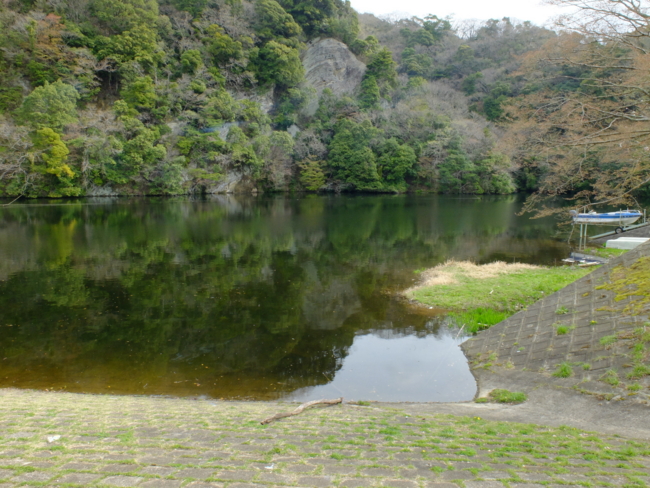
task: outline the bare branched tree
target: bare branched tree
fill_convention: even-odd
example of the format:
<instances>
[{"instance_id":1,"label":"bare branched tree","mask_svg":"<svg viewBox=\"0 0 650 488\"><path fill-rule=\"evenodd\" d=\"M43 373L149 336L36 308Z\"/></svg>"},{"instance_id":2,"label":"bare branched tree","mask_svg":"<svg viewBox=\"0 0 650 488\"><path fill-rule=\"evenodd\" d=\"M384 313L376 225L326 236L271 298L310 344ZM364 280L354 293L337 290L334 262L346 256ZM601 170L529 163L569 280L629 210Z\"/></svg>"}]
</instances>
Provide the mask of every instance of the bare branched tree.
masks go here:
<instances>
[{"instance_id":1,"label":"bare branched tree","mask_svg":"<svg viewBox=\"0 0 650 488\"><path fill-rule=\"evenodd\" d=\"M538 209L549 196L563 195L575 200L577 205L595 205L600 203L621 204L634 203L634 192L650 183L650 52L650 3L646 0L549 0L552 5L574 7L573 13L558 18L558 26L564 30L563 34L549 41L543 49L529 56L521 72L531 81L545 83L545 88L522 97L510 107L514 122L508 140L520 164L534 164L542 176L540 190L528 201L528 210Z\"/></svg>"},{"instance_id":2,"label":"bare branched tree","mask_svg":"<svg viewBox=\"0 0 650 488\"><path fill-rule=\"evenodd\" d=\"M0 180L13 181L17 183L7 194L7 196L18 198L26 194L34 179L40 176L30 170L35 158L39 157L39 152L35 150L27 129L23 127L19 127L4 118L0 118L0 145L4 146L6 150L0 154Z\"/></svg>"},{"instance_id":3,"label":"bare branched tree","mask_svg":"<svg viewBox=\"0 0 650 488\"><path fill-rule=\"evenodd\" d=\"M648 11L650 6L646 0L547 0L548 4L571 9L569 13L562 15L557 19L556 24L564 30L580 33L589 38L593 38L603 42L624 43L635 49L639 48L638 39L649 38L648 25L649 16Z\"/></svg>"}]
</instances>

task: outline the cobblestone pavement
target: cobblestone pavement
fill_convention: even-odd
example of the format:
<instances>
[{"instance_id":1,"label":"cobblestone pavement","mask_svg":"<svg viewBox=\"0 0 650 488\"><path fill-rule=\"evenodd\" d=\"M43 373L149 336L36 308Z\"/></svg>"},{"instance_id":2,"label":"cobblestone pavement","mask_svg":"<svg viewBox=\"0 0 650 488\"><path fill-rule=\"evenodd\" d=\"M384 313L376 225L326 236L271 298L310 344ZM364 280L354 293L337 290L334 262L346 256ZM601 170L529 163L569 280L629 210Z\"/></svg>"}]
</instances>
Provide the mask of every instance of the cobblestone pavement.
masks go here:
<instances>
[{"instance_id":1,"label":"cobblestone pavement","mask_svg":"<svg viewBox=\"0 0 650 488\"><path fill-rule=\"evenodd\" d=\"M532 488L571 486L644 488L650 481L650 443L610 435L589 433L570 427L553 428L528 424L488 421L475 416L460 417L420 411L412 404L407 412L394 405L365 406L343 405L310 409L297 416L262 426L259 420L296 406L282 403L243 403L200 400L72 394L6 389L0 391L0 488L20 486L200 487L339 487Z\"/></svg>"},{"instance_id":2,"label":"cobblestone pavement","mask_svg":"<svg viewBox=\"0 0 650 488\"><path fill-rule=\"evenodd\" d=\"M479 382L479 395L486 394L484 384L493 373L503 377L501 387L509 389L507 371L536 373L559 386L594 395L600 399L642 403L646 405L650 402L650 323L648 317L650 310L650 242L618 257L579 280L465 342L462 347Z\"/></svg>"}]
</instances>

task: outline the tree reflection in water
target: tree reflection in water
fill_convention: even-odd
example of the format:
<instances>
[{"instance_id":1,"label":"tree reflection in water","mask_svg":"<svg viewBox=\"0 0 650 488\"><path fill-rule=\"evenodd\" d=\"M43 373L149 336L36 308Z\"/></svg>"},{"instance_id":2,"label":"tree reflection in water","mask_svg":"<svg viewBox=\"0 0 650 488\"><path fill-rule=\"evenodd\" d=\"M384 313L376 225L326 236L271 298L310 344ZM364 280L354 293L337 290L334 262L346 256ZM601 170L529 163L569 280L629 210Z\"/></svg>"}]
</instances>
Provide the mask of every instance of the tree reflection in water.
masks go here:
<instances>
[{"instance_id":1,"label":"tree reflection in water","mask_svg":"<svg viewBox=\"0 0 650 488\"><path fill-rule=\"evenodd\" d=\"M412 284L416 270L454 258L485 262L501 259L547 264L566 255L565 245L553 239L554 222L516 217L522 203L516 197L362 196L250 197L221 196L203 199L91 199L67 202L15 204L0 211L0 386L65 389L69 391L212 396L219 398L275 399L331 382L338 374L358 336L388 334L394 338L437 336L431 347L449 349L438 312L414 308L395 297L394 292ZM422 384L431 402L440 397L419 368ZM438 374L467 374L467 366L458 361Z\"/></svg>"}]
</instances>

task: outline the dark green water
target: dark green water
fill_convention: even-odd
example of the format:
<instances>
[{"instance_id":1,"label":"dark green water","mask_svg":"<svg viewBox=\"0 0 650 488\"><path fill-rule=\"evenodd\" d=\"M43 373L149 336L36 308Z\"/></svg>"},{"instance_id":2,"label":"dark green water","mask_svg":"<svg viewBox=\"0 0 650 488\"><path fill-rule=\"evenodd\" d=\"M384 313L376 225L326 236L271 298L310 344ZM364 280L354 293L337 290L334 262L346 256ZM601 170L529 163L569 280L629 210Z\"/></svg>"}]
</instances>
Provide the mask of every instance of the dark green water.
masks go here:
<instances>
[{"instance_id":1,"label":"dark green water","mask_svg":"<svg viewBox=\"0 0 650 488\"><path fill-rule=\"evenodd\" d=\"M516 197L365 196L255 197L225 196L202 200L176 199L115 199L17 204L0 209L0 387L11 387L139 394L200 395L219 398L302 399L339 395L358 400L450 401L472 399L476 387L456 338L436 311L413 307L394 295L414 282L416 269L431 267L450 258L487 262L499 260L552 264L567 256L568 246L555 238L554 220L533 220L516 216L522 202Z\"/></svg>"}]
</instances>

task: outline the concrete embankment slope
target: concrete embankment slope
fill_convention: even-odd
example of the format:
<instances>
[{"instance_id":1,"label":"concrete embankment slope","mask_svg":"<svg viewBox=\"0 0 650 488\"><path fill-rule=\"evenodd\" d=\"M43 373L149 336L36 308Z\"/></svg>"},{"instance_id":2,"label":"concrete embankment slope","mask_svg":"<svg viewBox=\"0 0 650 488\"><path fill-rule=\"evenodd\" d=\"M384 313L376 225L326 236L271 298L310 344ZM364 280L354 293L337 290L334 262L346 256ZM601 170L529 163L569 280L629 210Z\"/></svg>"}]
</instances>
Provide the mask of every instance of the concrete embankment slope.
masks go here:
<instances>
[{"instance_id":1,"label":"concrete embankment slope","mask_svg":"<svg viewBox=\"0 0 650 488\"><path fill-rule=\"evenodd\" d=\"M540 421L544 423L544 417L566 416L581 425L596 423L609 424L616 431L619 419L626 418L623 422L643 431L646 438L650 437L650 332L650 244L645 244L613 260L579 280L465 342L462 347L468 357L479 386L479 397L494 388L525 391L538 407L545 406L548 412L540 411Z\"/></svg>"}]
</instances>

